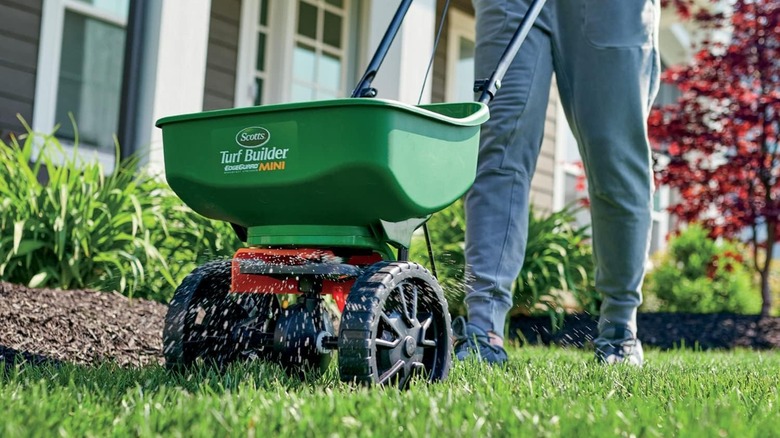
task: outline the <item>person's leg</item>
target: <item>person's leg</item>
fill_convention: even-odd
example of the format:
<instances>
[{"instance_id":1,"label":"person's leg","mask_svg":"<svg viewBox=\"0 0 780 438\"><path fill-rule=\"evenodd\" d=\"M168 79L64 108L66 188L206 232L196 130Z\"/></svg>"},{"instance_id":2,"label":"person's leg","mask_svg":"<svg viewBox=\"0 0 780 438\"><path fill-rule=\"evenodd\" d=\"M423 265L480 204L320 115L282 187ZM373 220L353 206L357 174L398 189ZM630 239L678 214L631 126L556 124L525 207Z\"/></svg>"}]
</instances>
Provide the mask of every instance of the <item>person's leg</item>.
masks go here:
<instances>
[{"instance_id":1,"label":"person's leg","mask_svg":"<svg viewBox=\"0 0 780 438\"><path fill-rule=\"evenodd\" d=\"M659 11L655 0L639 0L607 2L600 0L565 0L554 3L557 29L554 45L555 68L564 108L580 147L589 186L597 289L603 296L599 322L599 336L594 342L598 351L615 351L621 360L624 346L635 354L627 360L642 363L641 346L636 339L636 311L642 300L641 291L649 244L653 188L650 150L647 135L646 120L657 89L660 64L657 49L657 23Z\"/></svg>"},{"instance_id":2,"label":"person's leg","mask_svg":"<svg viewBox=\"0 0 780 438\"><path fill-rule=\"evenodd\" d=\"M466 198L466 240L465 255L467 267L466 301L468 312L469 324L492 334L494 343L500 343L503 338L506 315L512 304L512 285L522 266L527 235L530 182L534 172L542 141L545 116L549 95L552 71L552 56L549 32L549 13L545 10L528 36L503 80L502 84L490 106L490 118L482 127L476 180ZM527 8L529 0L475 0L477 41L475 55L476 79L489 78Z\"/></svg>"}]
</instances>

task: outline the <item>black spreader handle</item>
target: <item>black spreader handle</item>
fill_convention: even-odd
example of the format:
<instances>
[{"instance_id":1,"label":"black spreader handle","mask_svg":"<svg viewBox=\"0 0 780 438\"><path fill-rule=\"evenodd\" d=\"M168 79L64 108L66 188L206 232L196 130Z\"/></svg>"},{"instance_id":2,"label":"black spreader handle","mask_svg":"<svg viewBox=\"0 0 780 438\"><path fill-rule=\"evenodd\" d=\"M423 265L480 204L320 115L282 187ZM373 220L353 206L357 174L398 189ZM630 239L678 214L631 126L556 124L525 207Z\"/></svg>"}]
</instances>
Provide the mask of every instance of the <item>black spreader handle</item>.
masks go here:
<instances>
[{"instance_id":1,"label":"black spreader handle","mask_svg":"<svg viewBox=\"0 0 780 438\"><path fill-rule=\"evenodd\" d=\"M490 78L486 80L478 81L473 88L475 92L483 92L477 101L487 104L494 98L497 91L500 87L503 78L529 32L545 4L546 0L533 0L521 22L507 46Z\"/></svg>"},{"instance_id":2,"label":"black spreader handle","mask_svg":"<svg viewBox=\"0 0 780 438\"><path fill-rule=\"evenodd\" d=\"M376 89L372 88L371 84L381 65L395 37L413 0L403 0L396 11L387 30L386 31L367 68L364 74L351 95L352 98L359 97L375 97L377 93Z\"/></svg>"}]
</instances>

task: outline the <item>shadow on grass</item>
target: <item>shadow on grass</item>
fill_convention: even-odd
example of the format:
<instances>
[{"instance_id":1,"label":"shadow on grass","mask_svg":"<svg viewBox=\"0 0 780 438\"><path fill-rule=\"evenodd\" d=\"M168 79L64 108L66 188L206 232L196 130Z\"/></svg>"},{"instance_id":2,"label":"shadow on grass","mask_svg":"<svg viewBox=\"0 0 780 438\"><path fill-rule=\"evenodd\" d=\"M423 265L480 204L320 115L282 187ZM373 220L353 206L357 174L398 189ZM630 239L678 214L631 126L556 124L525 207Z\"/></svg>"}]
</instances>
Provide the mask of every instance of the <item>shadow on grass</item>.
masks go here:
<instances>
[{"instance_id":1,"label":"shadow on grass","mask_svg":"<svg viewBox=\"0 0 780 438\"><path fill-rule=\"evenodd\" d=\"M297 391L317 388L323 390L343 385L338 378L337 367L332 366L323 374L306 373L302 375L288 373L279 365L258 360L237 362L222 367L200 362L190 367L172 370L160 365L149 365L141 367L124 366L108 361L90 365L71 363L44 356L16 350L0 345L0 384L36 385L43 381L48 387L76 388L108 397L124 394L131 390L150 392L177 390L195 394L201 393L216 394L239 391L243 388L272 391Z\"/></svg>"},{"instance_id":2,"label":"shadow on grass","mask_svg":"<svg viewBox=\"0 0 780 438\"><path fill-rule=\"evenodd\" d=\"M60 366L63 362L57 359L42 355L18 350L2 345L0 345L0 362L2 362L6 371L12 368L16 365L33 366L37 366L46 365L55 367Z\"/></svg>"}]
</instances>

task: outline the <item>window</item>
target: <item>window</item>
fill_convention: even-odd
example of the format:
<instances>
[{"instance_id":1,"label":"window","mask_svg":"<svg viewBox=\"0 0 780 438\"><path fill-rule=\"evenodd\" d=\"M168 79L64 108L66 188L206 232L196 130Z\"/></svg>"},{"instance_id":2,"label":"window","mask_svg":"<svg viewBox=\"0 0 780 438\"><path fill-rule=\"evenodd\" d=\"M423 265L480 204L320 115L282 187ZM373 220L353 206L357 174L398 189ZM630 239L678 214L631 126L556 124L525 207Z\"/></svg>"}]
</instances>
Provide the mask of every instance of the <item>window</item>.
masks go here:
<instances>
[{"instance_id":1,"label":"window","mask_svg":"<svg viewBox=\"0 0 780 438\"><path fill-rule=\"evenodd\" d=\"M299 0L293 59L293 79L291 97L292 101L301 101L334 98L344 94L344 69L346 54L344 48L345 38L346 7L347 0Z\"/></svg>"},{"instance_id":2,"label":"window","mask_svg":"<svg viewBox=\"0 0 780 438\"><path fill-rule=\"evenodd\" d=\"M574 161L572 162L564 162L559 164L563 171L564 181L563 206L576 205L584 205L589 196L587 190L587 181L581 161ZM590 211L586 208L582 208L575 213L575 220L577 224L582 225L590 224Z\"/></svg>"},{"instance_id":3,"label":"window","mask_svg":"<svg viewBox=\"0 0 780 438\"><path fill-rule=\"evenodd\" d=\"M243 0L242 25L237 84L236 106L256 105L279 102L321 100L347 96L347 80L353 68L351 55L355 46L349 32L356 32L354 4L349 0Z\"/></svg>"},{"instance_id":4,"label":"window","mask_svg":"<svg viewBox=\"0 0 780 438\"><path fill-rule=\"evenodd\" d=\"M670 203L670 188L667 186L656 187L653 199L652 224L652 230L650 246L650 254L665 249L669 230L670 215L666 210ZM677 85L661 82L659 90L653 105L654 107L675 104L681 93ZM662 63L662 71L666 70L667 66Z\"/></svg>"},{"instance_id":5,"label":"window","mask_svg":"<svg viewBox=\"0 0 780 438\"><path fill-rule=\"evenodd\" d=\"M447 60L446 93L445 100L452 102L466 102L475 100L473 89L474 81L475 25L474 17L456 9L452 9L449 13L448 47Z\"/></svg>"},{"instance_id":6,"label":"window","mask_svg":"<svg viewBox=\"0 0 780 438\"><path fill-rule=\"evenodd\" d=\"M576 141L567 126L557 132L558 150L556 154L558 158L558 163L556 171L556 178L562 178L563 182L558 186L561 191L560 200L555 206L556 209L588 197L587 183ZM653 197L653 206L651 214L652 220L652 226L650 246L650 255L666 247L666 241L669 230L669 213L665 210L669 203L669 187L657 187ZM590 223L590 212L584 209L579 211L575 216L577 223L583 225ZM559 114L560 120L565 121L564 115Z\"/></svg>"},{"instance_id":7,"label":"window","mask_svg":"<svg viewBox=\"0 0 780 438\"><path fill-rule=\"evenodd\" d=\"M78 136L79 142L105 151L113 151L115 135L118 129L121 94L125 40L125 30L130 0L45 0L42 26L34 121L35 130L50 132L59 124L57 136L67 143L73 143ZM77 131L71 124L70 114L75 119Z\"/></svg>"},{"instance_id":8,"label":"window","mask_svg":"<svg viewBox=\"0 0 780 438\"><path fill-rule=\"evenodd\" d=\"M582 161L576 140L568 126L561 105L557 107L556 154L555 179L556 183L554 207L557 211L568 205L582 201L588 197L587 182ZM590 215L588 209L582 209L575 214L576 222L580 225L590 224Z\"/></svg>"},{"instance_id":9,"label":"window","mask_svg":"<svg viewBox=\"0 0 780 438\"><path fill-rule=\"evenodd\" d=\"M662 81L660 84L659 89L653 104L654 107L658 107L673 104L677 102L677 99L681 96L681 92L679 88L674 84L667 83ZM666 71L667 67L662 61L662 71Z\"/></svg>"},{"instance_id":10,"label":"window","mask_svg":"<svg viewBox=\"0 0 780 438\"><path fill-rule=\"evenodd\" d=\"M662 250L666 247L667 237L669 230L669 213L665 210L669 203L669 186L662 186L656 188L653 198L652 225L652 232L650 246L650 253L651 255L660 250Z\"/></svg>"},{"instance_id":11,"label":"window","mask_svg":"<svg viewBox=\"0 0 780 438\"><path fill-rule=\"evenodd\" d=\"M270 0L259 0L259 5L256 24L256 38L253 91L254 97L253 101L254 105L260 105L263 101L264 91L264 87L267 82L268 78L266 60L266 42L269 38L268 15Z\"/></svg>"}]
</instances>

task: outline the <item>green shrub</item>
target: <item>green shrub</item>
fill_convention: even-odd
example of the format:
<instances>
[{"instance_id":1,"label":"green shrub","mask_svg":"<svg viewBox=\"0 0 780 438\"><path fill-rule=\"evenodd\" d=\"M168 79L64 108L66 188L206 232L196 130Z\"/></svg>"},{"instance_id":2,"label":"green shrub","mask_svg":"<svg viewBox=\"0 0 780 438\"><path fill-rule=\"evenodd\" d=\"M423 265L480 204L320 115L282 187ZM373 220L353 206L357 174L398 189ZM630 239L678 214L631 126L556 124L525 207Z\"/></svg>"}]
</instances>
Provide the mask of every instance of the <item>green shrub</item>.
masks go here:
<instances>
[{"instance_id":1,"label":"green shrub","mask_svg":"<svg viewBox=\"0 0 780 438\"><path fill-rule=\"evenodd\" d=\"M523 267L514 287L516 307L527 309L532 313L542 312L554 317L554 321L562 322L563 314L563 303L568 295L573 297L580 308L587 313L597 314L600 298L595 289L593 272L594 268L592 248L590 241L589 226L578 226L575 222L575 214L580 207L567 206L562 210L543 216L529 216L529 234Z\"/></svg>"},{"instance_id":2,"label":"green shrub","mask_svg":"<svg viewBox=\"0 0 780 438\"><path fill-rule=\"evenodd\" d=\"M589 242L588 227L577 227L574 223L575 208L567 207L560 211L541 216L534 215L532 208L529 217L529 232L524 265L514 285L514 310L536 314L547 314L560 322L566 294L570 294L585 311L597 312L597 296L594 291L592 272L593 267L592 250ZM465 314L463 300L465 291L463 283L464 265L465 216L462 202L461 199L441 212L434 214L428 223L439 279L449 303L450 311L454 314ZM428 263L427 249L421 236L416 236L411 249L411 258L424 264Z\"/></svg>"},{"instance_id":3,"label":"green shrub","mask_svg":"<svg viewBox=\"0 0 780 438\"><path fill-rule=\"evenodd\" d=\"M644 289L647 304L643 306L643 310L678 312L713 313L718 312L759 313L761 304L760 295L751 282L751 274L744 261L741 248L734 242L726 240L714 240L708 237L707 231L699 224L693 224L671 240L667 252L658 258L657 265L647 276Z\"/></svg>"},{"instance_id":4,"label":"green shrub","mask_svg":"<svg viewBox=\"0 0 780 438\"><path fill-rule=\"evenodd\" d=\"M455 315L465 315L465 308L463 303L464 291L464 275L465 259L464 255L465 243L465 214L462 200L458 200L447 208L432 215L427 223L433 250L438 280L448 301L450 312ZM430 270L429 256L427 252L427 247L423 237L419 233L414 236L410 252L410 259L427 266Z\"/></svg>"},{"instance_id":5,"label":"green shrub","mask_svg":"<svg viewBox=\"0 0 780 438\"><path fill-rule=\"evenodd\" d=\"M88 288L119 291L123 294L166 301L171 296L175 287L201 257L229 255L235 248L233 233L227 225L214 223L195 214L181 204L163 182L138 170L138 157L120 162L112 174L107 175L99 161L82 160L76 150L68 156L54 137L29 134L21 146L15 138L11 144L0 143L0 279L33 287Z\"/></svg>"},{"instance_id":6,"label":"green shrub","mask_svg":"<svg viewBox=\"0 0 780 438\"><path fill-rule=\"evenodd\" d=\"M162 256L167 261L171 276L174 280L173 284L168 283L163 275L152 275L140 288L139 295L151 299L166 302L172 297L175 287L179 285L184 277L198 266L212 260L232 257L236 250L243 245L230 225L226 222L211 220L196 213L186 206L173 192L166 183L156 177L145 181L141 186L142 191L149 200L152 209L160 211L165 220L151 226L152 240ZM151 270L162 269L162 265L150 265Z\"/></svg>"}]
</instances>

